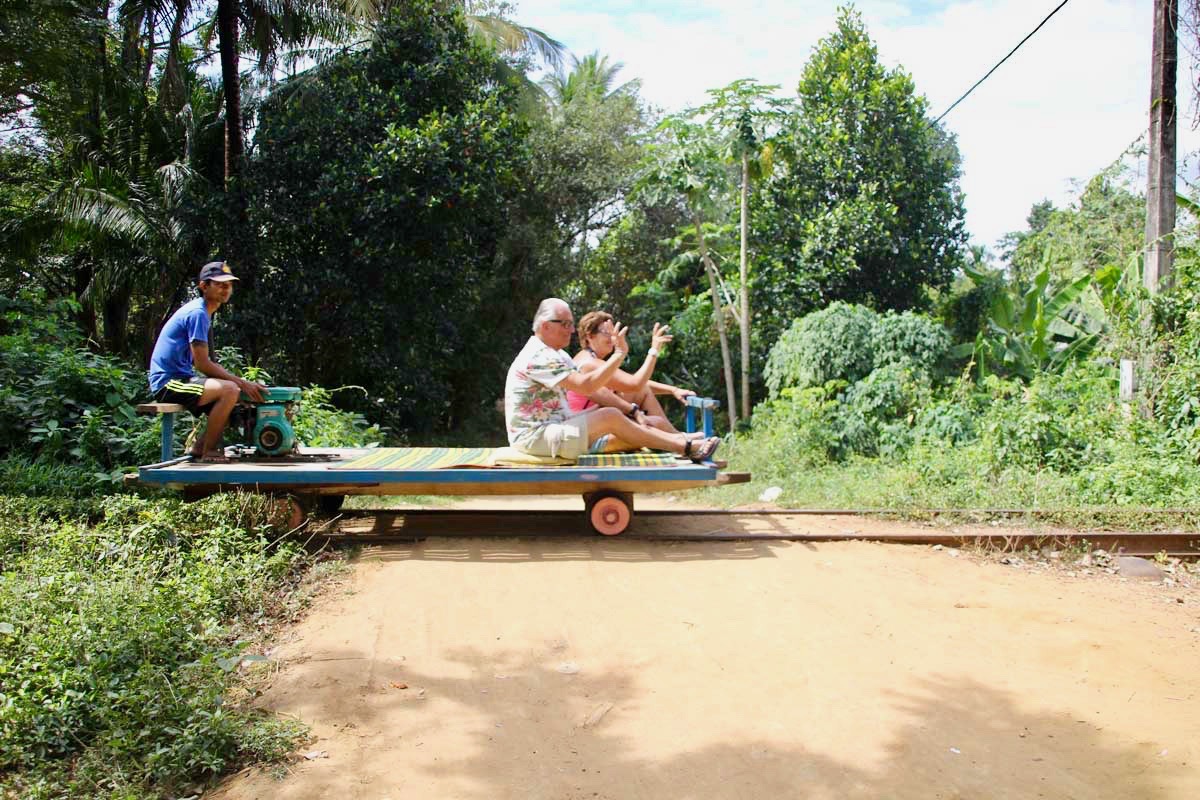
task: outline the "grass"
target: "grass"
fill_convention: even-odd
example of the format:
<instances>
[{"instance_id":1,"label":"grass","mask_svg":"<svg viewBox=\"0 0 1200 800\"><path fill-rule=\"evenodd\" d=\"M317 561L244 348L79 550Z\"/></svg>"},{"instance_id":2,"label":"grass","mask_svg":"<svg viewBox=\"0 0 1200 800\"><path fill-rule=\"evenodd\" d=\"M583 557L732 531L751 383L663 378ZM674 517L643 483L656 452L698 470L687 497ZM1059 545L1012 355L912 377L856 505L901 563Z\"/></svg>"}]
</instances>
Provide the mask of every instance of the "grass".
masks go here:
<instances>
[{"instance_id":1,"label":"grass","mask_svg":"<svg viewBox=\"0 0 1200 800\"><path fill-rule=\"evenodd\" d=\"M397 508L436 507L451 507L461 502L464 498L460 496L430 495L350 495L346 499L342 508L356 510L383 510Z\"/></svg>"},{"instance_id":2,"label":"grass","mask_svg":"<svg viewBox=\"0 0 1200 800\"><path fill-rule=\"evenodd\" d=\"M1200 470L1185 467L1168 475L1179 477L1178 484L1165 480L1155 486L1154 466L1137 464L1115 465L1103 472L1064 474L1048 469L1011 468L990 470L978 450L972 447L917 451L898 461L857 457L841 463L806 464L801 457L785 458L763 440L748 436L722 446L721 455L730 461L728 471L749 471L754 475L751 483L695 490L687 495L689 501L726 507L755 503L769 486L783 490L773 503L778 507L888 511L916 519L931 509L1040 509L1037 521L1081 528L1119 528L1133 530L1175 529L1200 525L1200 494L1193 493ZM1105 480L1130 487L1126 495L1110 488ZM1176 508L1186 509L1186 513L1173 513Z\"/></svg>"}]
</instances>

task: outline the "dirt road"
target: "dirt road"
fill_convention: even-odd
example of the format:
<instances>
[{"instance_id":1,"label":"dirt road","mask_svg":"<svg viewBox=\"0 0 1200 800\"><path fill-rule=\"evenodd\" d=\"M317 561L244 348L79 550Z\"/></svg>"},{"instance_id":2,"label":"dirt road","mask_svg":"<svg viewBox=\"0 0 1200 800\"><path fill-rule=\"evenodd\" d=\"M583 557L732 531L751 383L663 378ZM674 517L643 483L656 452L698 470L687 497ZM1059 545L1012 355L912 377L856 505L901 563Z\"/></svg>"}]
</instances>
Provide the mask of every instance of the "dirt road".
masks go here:
<instances>
[{"instance_id":1,"label":"dirt road","mask_svg":"<svg viewBox=\"0 0 1200 800\"><path fill-rule=\"evenodd\" d=\"M705 798L1200 798L1200 593L1190 588L1033 572L930 548L864 544L727 543L671 544L583 538L576 540L437 540L365 551L343 586L330 593L272 654L282 665L262 705L310 723L316 740L282 778L254 770L237 776L213 795L223 798L480 798Z\"/></svg>"}]
</instances>

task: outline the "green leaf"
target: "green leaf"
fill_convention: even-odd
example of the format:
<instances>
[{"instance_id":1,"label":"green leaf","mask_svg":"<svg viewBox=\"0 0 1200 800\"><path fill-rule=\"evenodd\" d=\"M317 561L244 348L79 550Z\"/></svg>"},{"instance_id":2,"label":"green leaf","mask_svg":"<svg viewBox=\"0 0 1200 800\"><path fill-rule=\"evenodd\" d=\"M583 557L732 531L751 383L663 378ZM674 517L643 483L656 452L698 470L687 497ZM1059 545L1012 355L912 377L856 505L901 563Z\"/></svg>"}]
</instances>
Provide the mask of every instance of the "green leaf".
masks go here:
<instances>
[{"instance_id":1,"label":"green leaf","mask_svg":"<svg viewBox=\"0 0 1200 800\"><path fill-rule=\"evenodd\" d=\"M1052 317L1060 316L1067 307L1076 301L1083 292L1092 282L1091 276L1085 275L1060 289L1049 301L1046 305L1046 315Z\"/></svg>"}]
</instances>

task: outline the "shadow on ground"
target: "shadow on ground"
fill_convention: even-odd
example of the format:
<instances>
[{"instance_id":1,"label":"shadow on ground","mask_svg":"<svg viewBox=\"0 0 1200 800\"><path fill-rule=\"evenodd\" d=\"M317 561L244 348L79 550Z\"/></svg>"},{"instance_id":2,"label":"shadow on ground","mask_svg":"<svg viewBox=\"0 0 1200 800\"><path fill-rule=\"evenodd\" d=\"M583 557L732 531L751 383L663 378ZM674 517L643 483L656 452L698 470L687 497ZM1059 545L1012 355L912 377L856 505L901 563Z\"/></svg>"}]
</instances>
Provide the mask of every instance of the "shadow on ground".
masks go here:
<instances>
[{"instance_id":1,"label":"shadow on ground","mask_svg":"<svg viewBox=\"0 0 1200 800\"><path fill-rule=\"evenodd\" d=\"M555 798L697 798L864 798L1137 798L1141 800L1182 796L1171 788L1189 769L1160 756L1151 745L1121 746L1092 724L1065 713L1028 713L1011 694L970 681L929 676L913 691L846 699L843 713L858 715L857 727L873 732L873 716L885 717L896 732L853 744L825 737L821 720L808 720L794 730L774 730L769 736L736 734L755 727L736 704L736 693L718 717L691 721L705 734L731 733L722 743L689 750L658 741L656 752L645 752L636 725L648 723L638 708L655 689L641 685L636 670L565 675L527 654L463 651L451 654L459 677L423 674L400 664L373 664L364 702L322 710L322 721L366 732L406 731L385 741L367 735L360 753L337 753L337 758L361 761L337 772L316 766L288 779L304 782L303 797L358 797ZM444 740L447 725L457 725L461 747L423 750L425 734ZM805 709L780 709L779 719L805 719ZM696 691L724 692L727 686L696 686ZM394 689L401 680L410 690Z\"/></svg>"}]
</instances>

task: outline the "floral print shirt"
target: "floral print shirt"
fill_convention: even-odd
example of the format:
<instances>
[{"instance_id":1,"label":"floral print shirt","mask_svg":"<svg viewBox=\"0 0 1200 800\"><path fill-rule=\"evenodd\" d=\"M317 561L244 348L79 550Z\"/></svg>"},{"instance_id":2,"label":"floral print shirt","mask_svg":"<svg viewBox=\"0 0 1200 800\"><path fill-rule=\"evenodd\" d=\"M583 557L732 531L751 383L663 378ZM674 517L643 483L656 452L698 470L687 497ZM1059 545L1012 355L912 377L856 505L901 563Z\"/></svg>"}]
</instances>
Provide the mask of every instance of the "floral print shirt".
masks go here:
<instances>
[{"instance_id":1,"label":"floral print shirt","mask_svg":"<svg viewBox=\"0 0 1200 800\"><path fill-rule=\"evenodd\" d=\"M510 445L521 445L536 439L538 430L544 425L561 422L574 415L568 404L566 393L560 386L562 379L579 369L565 351L553 349L532 335L512 364L507 374L505 390L505 411L507 432Z\"/></svg>"}]
</instances>

